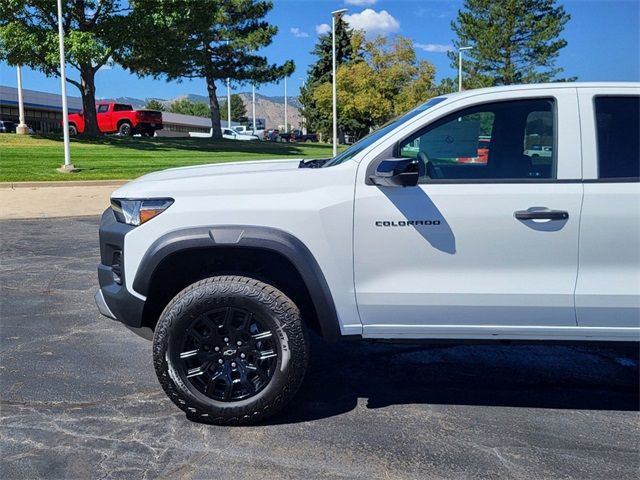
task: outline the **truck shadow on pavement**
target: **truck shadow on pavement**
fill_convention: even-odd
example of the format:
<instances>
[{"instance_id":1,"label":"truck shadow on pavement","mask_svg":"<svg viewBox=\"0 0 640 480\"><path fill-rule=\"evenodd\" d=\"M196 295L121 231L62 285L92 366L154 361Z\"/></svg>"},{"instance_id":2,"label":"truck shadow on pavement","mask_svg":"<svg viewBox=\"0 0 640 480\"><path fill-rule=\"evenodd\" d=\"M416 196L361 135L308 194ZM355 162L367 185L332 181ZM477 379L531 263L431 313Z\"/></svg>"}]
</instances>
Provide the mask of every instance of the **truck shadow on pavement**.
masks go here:
<instances>
[{"instance_id":1,"label":"truck shadow on pavement","mask_svg":"<svg viewBox=\"0 0 640 480\"><path fill-rule=\"evenodd\" d=\"M375 409L400 404L443 405L625 411L637 411L640 407L638 387L640 380L637 345L502 345L447 345L417 346L359 342L328 344L315 337L312 342L312 357L305 381L297 395L286 410L272 419L272 424L303 422L340 415L356 408L360 399L366 399L366 408Z\"/></svg>"}]
</instances>

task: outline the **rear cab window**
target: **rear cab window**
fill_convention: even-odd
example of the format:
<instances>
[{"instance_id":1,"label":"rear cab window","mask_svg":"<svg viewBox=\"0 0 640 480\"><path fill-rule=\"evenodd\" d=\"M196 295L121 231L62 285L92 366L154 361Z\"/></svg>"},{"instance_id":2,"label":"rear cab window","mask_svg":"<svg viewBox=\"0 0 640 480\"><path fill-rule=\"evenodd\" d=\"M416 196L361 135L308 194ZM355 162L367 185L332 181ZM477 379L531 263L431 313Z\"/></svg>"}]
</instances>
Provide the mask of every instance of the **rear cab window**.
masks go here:
<instances>
[{"instance_id":1,"label":"rear cab window","mask_svg":"<svg viewBox=\"0 0 640 480\"><path fill-rule=\"evenodd\" d=\"M594 101L598 167L598 178L604 180L608 179L629 180L638 181L640 176L640 96L595 96Z\"/></svg>"}]
</instances>

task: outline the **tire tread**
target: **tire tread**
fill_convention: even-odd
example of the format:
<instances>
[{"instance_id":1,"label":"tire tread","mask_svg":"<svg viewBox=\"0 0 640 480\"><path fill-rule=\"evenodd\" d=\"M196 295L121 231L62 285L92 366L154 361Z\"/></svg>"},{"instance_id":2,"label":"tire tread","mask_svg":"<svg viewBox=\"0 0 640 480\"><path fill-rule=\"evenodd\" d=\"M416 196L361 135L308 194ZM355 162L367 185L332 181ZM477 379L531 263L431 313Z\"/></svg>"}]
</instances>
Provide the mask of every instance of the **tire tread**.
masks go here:
<instances>
[{"instance_id":1,"label":"tire tread","mask_svg":"<svg viewBox=\"0 0 640 480\"><path fill-rule=\"evenodd\" d=\"M169 398L193 420L220 425L244 425L257 423L280 410L296 393L304 377L308 361L309 351L307 335L303 327L298 307L282 292L269 284L245 276L225 275L206 278L190 285L177 294L169 303L161 314L154 334L153 349L154 366L160 383ZM265 397L248 411L246 407L226 407L223 415L212 415L191 402L181 393L181 389L188 388L185 384L178 385L169 373L169 367L166 357L168 342L172 326L194 302L206 302L226 296L243 296L254 299L272 312L276 320L287 334L287 342L291 355L291 365L287 367L287 379L283 388L271 397Z\"/></svg>"}]
</instances>

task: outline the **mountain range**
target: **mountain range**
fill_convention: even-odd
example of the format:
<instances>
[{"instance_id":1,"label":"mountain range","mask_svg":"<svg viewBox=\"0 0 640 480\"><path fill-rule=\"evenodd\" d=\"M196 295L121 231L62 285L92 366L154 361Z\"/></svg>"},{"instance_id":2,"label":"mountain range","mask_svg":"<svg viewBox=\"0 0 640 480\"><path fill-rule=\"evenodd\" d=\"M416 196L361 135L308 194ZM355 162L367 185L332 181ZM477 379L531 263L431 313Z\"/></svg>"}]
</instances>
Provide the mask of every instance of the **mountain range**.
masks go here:
<instances>
[{"instance_id":1,"label":"mountain range","mask_svg":"<svg viewBox=\"0 0 640 480\"><path fill-rule=\"evenodd\" d=\"M284 125L284 96L278 96L270 97L256 93L256 118L265 120L265 125L267 129L274 128ZM193 102L202 102L208 104L209 100L207 96L195 94L185 94L172 99L150 98L143 99L132 97L122 97L103 99L100 101L108 101L131 104L134 108L139 109L144 108L148 100L156 100L168 107L172 102L185 98ZM297 97L287 97L287 115L288 123L294 128L299 128L301 123L300 103ZM247 113L247 117L251 117L252 113L252 105L251 107L252 96L251 92L242 92L238 94L243 101L245 105ZM218 99L221 104L226 101L226 96L219 96Z\"/></svg>"}]
</instances>

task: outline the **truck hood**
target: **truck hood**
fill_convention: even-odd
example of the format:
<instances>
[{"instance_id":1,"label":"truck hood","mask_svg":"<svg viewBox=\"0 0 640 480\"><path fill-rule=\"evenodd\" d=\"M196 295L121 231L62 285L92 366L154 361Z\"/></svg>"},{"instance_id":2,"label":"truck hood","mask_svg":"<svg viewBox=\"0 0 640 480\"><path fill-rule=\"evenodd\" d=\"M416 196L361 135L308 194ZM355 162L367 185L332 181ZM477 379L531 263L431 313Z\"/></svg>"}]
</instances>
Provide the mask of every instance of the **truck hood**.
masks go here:
<instances>
[{"instance_id":1,"label":"truck hood","mask_svg":"<svg viewBox=\"0 0 640 480\"><path fill-rule=\"evenodd\" d=\"M173 168L148 174L138 178L131 183L132 185L138 183L152 181L156 182L163 181L173 181L183 179L198 178L221 175L251 173L278 170L286 170L297 169L301 159L287 159L283 160L269 160L229 162L228 163L210 164L186 167Z\"/></svg>"},{"instance_id":2,"label":"truck hood","mask_svg":"<svg viewBox=\"0 0 640 480\"><path fill-rule=\"evenodd\" d=\"M266 192L272 190L299 190L306 187L304 179L318 169L298 168L301 159L287 159L283 160L265 160L234 162L168 169L145 175L121 187L112 194L112 198L137 198L167 196L185 194L193 195L204 194L223 194L248 192L249 190Z\"/></svg>"}]
</instances>

